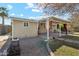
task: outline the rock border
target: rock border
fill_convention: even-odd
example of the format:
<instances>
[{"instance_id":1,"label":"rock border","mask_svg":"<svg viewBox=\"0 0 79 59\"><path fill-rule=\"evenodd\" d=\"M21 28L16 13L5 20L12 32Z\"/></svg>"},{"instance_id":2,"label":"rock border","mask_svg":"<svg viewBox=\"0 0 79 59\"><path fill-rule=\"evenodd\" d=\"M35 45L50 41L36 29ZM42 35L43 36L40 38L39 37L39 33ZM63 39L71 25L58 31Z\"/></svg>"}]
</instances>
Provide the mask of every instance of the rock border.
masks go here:
<instances>
[{"instance_id":1,"label":"rock border","mask_svg":"<svg viewBox=\"0 0 79 59\"><path fill-rule=\"evenodd\" d=\"M48 51L50 55L50 56L54 56L54 54L50 48L48 42L46 45Z\"/></svg>"},{"instance_id":2,"label":"rock border","mask_svg":"<svg viewBox=\"0 0 79 59\"><path fill-rule=\"evenodd\" d=\"M7 56L8 52L8 49L11 43L11 39L7 39L7 41L4 45L0 50L0 56Z\"/></svg>"}]
</instances>

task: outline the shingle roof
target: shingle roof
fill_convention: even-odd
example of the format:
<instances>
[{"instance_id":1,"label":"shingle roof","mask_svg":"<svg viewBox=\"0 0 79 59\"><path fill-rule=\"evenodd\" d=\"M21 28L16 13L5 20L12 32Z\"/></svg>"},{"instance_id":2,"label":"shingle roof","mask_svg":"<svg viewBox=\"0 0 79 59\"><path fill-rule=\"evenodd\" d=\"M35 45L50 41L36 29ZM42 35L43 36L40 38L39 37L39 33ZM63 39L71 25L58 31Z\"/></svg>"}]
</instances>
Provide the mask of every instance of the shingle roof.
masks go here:
<instances>
[{"instance_id":1,"label":"shingle roof","mask_svg":"<svg viewBox=\"0 0 79 59\"><path fill-rule=\"evenodd\" d=\"M24 21L28 21L37 22L39 22L33 19L28 19L24 18L14 17L9 17L13 20Z\"/></svg>"}]
</instances>

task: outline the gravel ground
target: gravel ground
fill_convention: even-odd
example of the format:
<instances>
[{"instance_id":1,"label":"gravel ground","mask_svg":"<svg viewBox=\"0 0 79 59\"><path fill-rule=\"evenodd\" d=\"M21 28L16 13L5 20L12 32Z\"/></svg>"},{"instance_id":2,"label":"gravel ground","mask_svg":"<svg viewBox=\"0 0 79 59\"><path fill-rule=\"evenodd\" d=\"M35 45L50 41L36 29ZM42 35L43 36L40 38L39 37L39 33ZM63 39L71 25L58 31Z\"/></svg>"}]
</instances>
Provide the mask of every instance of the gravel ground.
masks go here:
<instances>
[{"instance_id":1,"label":"gravel ground","mask_svg":"<svg viewBox=\"0 0 79 59\"><path fill-rule=\"evenodd\" d=\"M36 37L34 38L28 38L20 39L20 44L21 52L21 56L48 56L48 53L44 43L43 44L43 39L39 38L41 37Z\"/></svg>"}]
</instances>

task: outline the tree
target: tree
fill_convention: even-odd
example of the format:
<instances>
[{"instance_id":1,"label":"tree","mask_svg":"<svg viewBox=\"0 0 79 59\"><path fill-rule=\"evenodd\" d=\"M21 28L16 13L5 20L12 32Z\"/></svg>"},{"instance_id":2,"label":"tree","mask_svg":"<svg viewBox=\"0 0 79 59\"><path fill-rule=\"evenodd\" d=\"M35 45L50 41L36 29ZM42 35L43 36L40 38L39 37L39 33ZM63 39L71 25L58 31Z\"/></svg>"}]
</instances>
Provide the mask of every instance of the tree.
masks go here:
<instances>
[{"instance_id":1,"label":"tree","mask_svg":"<svg viewBox=\"0 0 79 59\"><path fill-rule=\"evenodd\" d=\"M71 17L75 16L72 14L79 14L79 4L77 3L37 3L38 7L41 8L46 15L51 15L64 16L64 18L66 14L67 15ZM75 21L76 21L76 20L75 19ZM67 34L67 31L66 32Z\"/></svg>"},{"instance_id":2,"label":"tree","mask_svg":"<svg viewBox=\"0 0 79 59\"><path fill-rule=\"evenodd\" d=\"M4 7L0 7L0 15L2 18L2 29L1 34L5 34L5 31L4 20L5 17L8 17L8 12L7 8Z\"/></svg>"},{"instance_id":3,"label":"tree","mask_svg":"<svg viewBox=\"0 0 79 59\"><path fill-rule=\"evenodd\" d=\"M37 4L39 8L40 7L42 10L43 8L43 12L46 14L51 15L57 15L61 16L67 14L71 15L76 12L77 13L79 13L79 4L77 3L39 3L41 4Z\"/></svg>"},{"instance_id":4,"label":"tree","mask_svg":"<svg viewBox=\"0 0 79 59\"><path fill-rule=\"evenodd\" d=\"M75 13L77 14L73 14L71 18L70 17L71 23L71 24L73 28L74 31L79 31L79 13Z\"/></svg>"},{"instance_id":5,"label":"tree","mask_svg":"<svg viewBox=\"0 0 79 59\"><path fill-rule=\"evenodd\" d=\"M41 4L37 4L39 8L41 8L46 15L53 15L64 16L65 18L65 15L71 16L68 18L71 18L71 23L72 27L79 30L78 27L79 29L79 21L78 23L79 19L79 3L39 3Z\"/></svg>"}]
</instances>

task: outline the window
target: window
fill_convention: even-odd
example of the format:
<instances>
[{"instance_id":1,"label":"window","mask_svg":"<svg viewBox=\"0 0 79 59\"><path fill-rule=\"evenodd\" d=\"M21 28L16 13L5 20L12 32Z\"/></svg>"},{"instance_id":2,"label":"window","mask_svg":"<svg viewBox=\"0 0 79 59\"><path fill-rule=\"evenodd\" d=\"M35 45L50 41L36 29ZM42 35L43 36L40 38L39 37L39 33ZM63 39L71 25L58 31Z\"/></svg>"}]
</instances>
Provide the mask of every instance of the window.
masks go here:
<instances>
[{"instance_id":1,"label":"window","mask_svg":"<svg viewBox=\"0 0 79 59\"><path fill-rule=\"evenodd\" d=\"M24 22L24 27L28 27L28 22Z\"/></svg>"}]
</instances>

